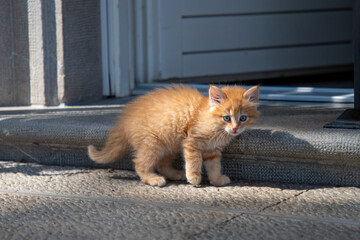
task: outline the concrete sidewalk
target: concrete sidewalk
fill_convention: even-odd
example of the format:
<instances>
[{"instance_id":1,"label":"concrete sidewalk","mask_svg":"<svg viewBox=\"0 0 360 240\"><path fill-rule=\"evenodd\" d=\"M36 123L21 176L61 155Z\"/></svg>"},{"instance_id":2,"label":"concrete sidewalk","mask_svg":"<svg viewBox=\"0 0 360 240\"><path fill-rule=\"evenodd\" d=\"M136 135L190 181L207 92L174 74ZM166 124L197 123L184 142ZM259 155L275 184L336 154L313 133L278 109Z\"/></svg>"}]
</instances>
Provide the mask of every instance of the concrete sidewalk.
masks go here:
<instances>
[{"instance_id":1,"label":"concrete sidewalk","mask_svg":"<svg viewBox=\"0 0 360 240\"><path fill-rule=\"evenodd\" d=\"M219 188L205 184L199 189L183 182L171 182L164 188L151 187L140 182L134 172L119 170L65 167L7 162L0 162L0 238L5 240L12 239L159 239L322 239L360 239L360 189L355 187L330 187L315 185L280 184L245 181L235 181L229 186Z\"/></svg>"}]
</instances>

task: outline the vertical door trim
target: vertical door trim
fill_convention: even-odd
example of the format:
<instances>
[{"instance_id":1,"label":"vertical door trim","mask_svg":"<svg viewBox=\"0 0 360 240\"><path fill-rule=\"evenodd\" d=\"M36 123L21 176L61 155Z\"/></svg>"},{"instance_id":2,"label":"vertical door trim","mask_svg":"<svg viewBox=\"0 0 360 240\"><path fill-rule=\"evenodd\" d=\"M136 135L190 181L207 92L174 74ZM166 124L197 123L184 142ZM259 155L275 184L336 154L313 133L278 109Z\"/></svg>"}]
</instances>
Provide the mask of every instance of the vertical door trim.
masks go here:
<instances>
[{"instance_id":1,"label":"vertical door trim","mask_svg":"<svg viewBox=\"0 0 360 240\"><path fill-rule=\"evenodd\" d=\"M102 19L102 40L103 76L104 94L107 96L111 96L120 97L129 96L135 85L134 68L134 47L133 40L134 42L133 19L134 15L133 0L112 0L110 1L102 1L101 9ZM107 23L105 27L105 19Z\"/></svg>"},{"instance_id":2,"label":"vertical door trim","mask_svg":"<svg viewBox=\"0 0 360 240\"><path fill-rule=\"evenodd\" d=\"M161 26L160 27L161 51L160 65L162 66L162 79L173 78L178 78L183 76L183 67L182 44L182 17L183 1L173 0L165 0L161 1L159 13Z\"/></svg>"},{"instance_id":3,"label":"vertical door trim","mask_svg":"<svg viewBox=\"0 0 360 240\"><path fill-rule=\"evenodd\" d=\"M136 62L135 60L136 68L136 82L143 83L147 83L157 79L161 78L159 34L160 28L159 12L160 0L135 0L135 42L136 46L135 48Z\"/></svg>"},{"instance_id":4,"label":"vertical door trim","mask_svg":"<svg viewBox=\"0 0 360 240\"><path fill-rule=\"evenodd\" d=\"M111 94L110 86L109 67L109 57L108 50L109 52L108 35L108 1L100 1L101 21L101 41L102 47L101 45L102 59L102 77L103 95L106 96L110 96Z\"/></svg>"}]
</instances>

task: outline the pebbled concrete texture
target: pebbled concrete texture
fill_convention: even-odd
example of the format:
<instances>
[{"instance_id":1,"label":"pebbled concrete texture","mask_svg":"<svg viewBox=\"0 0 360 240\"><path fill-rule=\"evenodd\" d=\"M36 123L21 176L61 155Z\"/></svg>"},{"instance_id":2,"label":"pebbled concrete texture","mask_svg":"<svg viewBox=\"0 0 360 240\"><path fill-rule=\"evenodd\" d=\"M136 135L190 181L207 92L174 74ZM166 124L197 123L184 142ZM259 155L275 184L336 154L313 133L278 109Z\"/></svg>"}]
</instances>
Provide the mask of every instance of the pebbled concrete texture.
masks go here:
<instances>
[{"instance_id":1,"label":"pebbled concrete texture","mask_svg":"<svg viewBox=\"0 0 360 240\"><path fill-rule=\"evenodd\" d=\"M360 135L357 130L341 129L323 129L324 124L334 121L344 110L316 107L283 107L267 105L260 105L261 117L256 125L239 136L224 149L222 163L223 171L232 178L264 181L306 184L324 184L336 186L360 186ZM110 167L125 170L133 170L131 153L127 155L114 164L110 165L100 165L93 162L87 157L87 146L91 144L101 147L105 142L108 131L114 124L121 110L133 97L117 99L109 99L98 102L93 105L69 106L62 108L45 108L41 109L27 108L0 108L0 160L11 160L21 162L31 162L54 165L67 166L98 167ZM183 167L183 161L178 161L178 167Z\"/></svg>"},{"instance_id":2,"label":"pebbled concrete texture","mask_svg":"<svg viewBox=\"0 0 360 240\"><path fill-rule=\"evenodd\" d=\"M360 188L352 187L332 187L328 186L270 183L247 181L235 181L231 185L218 188L205 183L200 187L194 187L184 182L171 182L163 188L152 187L141 183L134 172L121 170L52 166L4 161L0 163L0 239L290 239L360 239Z\"/></svg>"},{"instance_id":3,"label":"pebbled concrete texture","mask_svg":"<svg viewBox=\"0 0 360 240\"><path fill-rule=\"evenodd\" d=\"M279 206L275 206L266 210L279 213L285 212L293 214L302 215L307 215L308 213L315 214L320 217L329 218L329 219L339 217L354 221L360 221L360 195L359 188L349 187L345 189L333 187L334 188L328 187L329 188L317 189L311 189L307 191L303 194L293 199L291 199L285 203L279 209ZM351 212L347 212L346 209L351 209ZM307 201L309 199L313 199L311 202Z\"/></svg>"},{"instance_id":4,"label":"pebbled concrete texture","mask_svg":"<svg viewBox=\"0 0 360 240\"><path fill-rule=\"evenodd\" d=\"M291 239L358 239L360 232L358 226L347 226L329 223L316 222L296 220L292 219L257 216L238 216L227 224L223 224L218 227L194 236L190 239L260 239L282 239L286 240Z\"/></svg>"}]
</instances>

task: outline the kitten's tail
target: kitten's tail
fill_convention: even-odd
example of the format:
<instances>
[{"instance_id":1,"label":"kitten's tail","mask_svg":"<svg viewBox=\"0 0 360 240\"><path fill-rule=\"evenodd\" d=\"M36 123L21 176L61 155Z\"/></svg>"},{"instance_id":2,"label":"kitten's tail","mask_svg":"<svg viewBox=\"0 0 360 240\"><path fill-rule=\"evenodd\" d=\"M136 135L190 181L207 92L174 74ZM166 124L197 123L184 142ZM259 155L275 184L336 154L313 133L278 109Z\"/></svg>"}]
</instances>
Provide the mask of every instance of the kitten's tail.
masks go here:
<instances>
[{"instance_id":1,"label":"kitten's tail","mask_svg":"<svg viewBox=\"0 0 360 240\"><path fill-rule=\"evenodd\" d=\"M110 134L108 139L103 150L99 151L92 145L88 146L88 154L89 156L94 162L103 164L108 163L113 163L125 154L129 146L129 144L123 131L119 131L119 129L113 129Z\"/></svg>"}]
</instances>

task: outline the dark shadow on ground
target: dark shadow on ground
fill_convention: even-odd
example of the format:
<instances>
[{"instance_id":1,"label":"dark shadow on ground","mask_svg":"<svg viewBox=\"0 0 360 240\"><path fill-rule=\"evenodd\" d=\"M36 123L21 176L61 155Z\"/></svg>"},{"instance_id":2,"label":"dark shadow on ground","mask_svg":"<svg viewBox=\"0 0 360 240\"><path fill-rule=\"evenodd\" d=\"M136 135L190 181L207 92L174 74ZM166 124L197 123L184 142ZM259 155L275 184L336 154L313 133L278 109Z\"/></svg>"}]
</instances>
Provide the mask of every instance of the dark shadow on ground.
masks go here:
<instances>
[{"instance_id":1,"label":"dark shadow on ground","mask_svg":"<svg viewBox=\"0 0 360 240\"><path fill-rule=\"evenodd\" d=\"M0 174L5 173L15 173L24 174L30 176L62 176L66 177L80 174L84 174L88 173L92 170L90 169L85 168L65 167L53 166L45 165L23 164L15 164L17 163L11 164L12 166L8 167L7 164L0 163ZM63 171L60 174L59 171ZM50 172L52 173L47 173Z\"/></svg>"}]
</instances>

